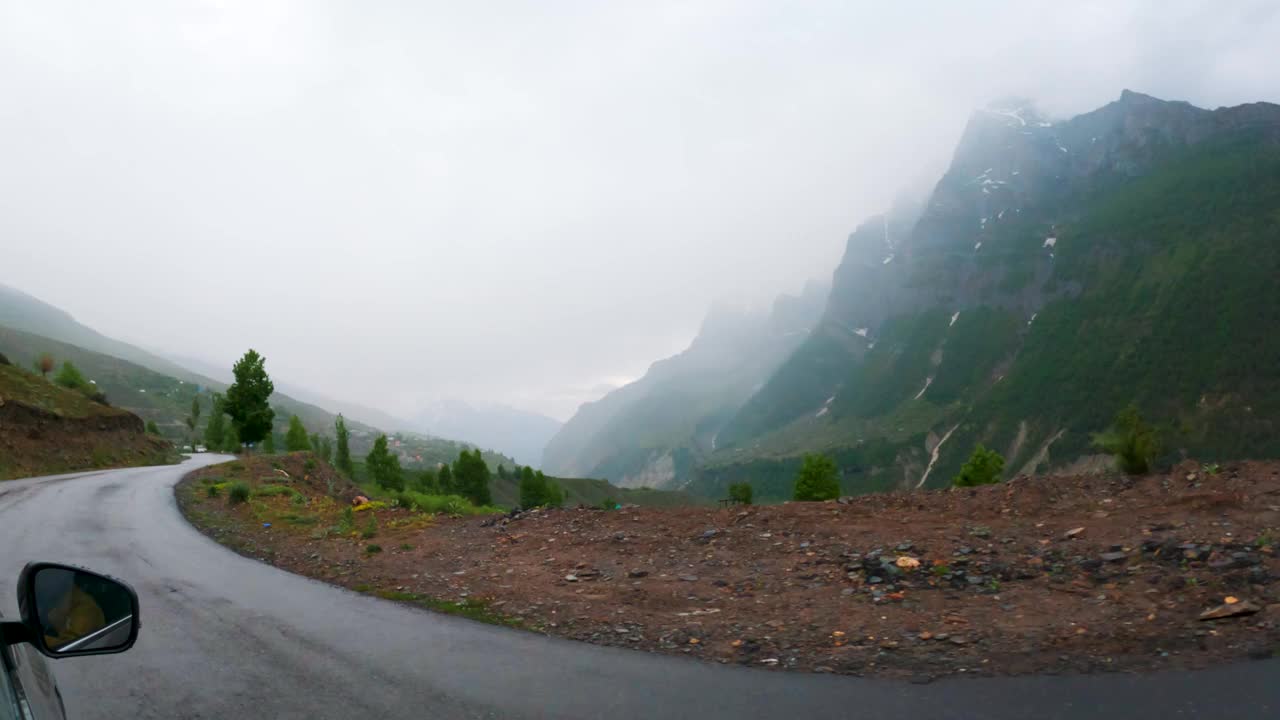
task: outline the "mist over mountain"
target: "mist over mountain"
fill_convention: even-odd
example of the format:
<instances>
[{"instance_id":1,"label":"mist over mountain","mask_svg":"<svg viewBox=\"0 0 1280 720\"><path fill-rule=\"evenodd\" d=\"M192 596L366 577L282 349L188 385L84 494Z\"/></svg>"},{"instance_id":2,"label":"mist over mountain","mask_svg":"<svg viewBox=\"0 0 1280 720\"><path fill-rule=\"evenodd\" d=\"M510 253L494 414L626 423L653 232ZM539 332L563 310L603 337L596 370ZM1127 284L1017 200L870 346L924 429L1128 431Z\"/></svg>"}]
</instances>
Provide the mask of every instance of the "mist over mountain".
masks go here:
<instances>
[{"instance_id":1,"label":"mist over mountain","mask_svg":"<svg viewBox=\"0 0 1280 720\"><path fill-rule=\"evenodd\" d=\"M410 422L415 429L438 437L461 440L509 455L522 465L541 466L544 447L560 428L562 423L552 418L502 405L476 405L457 399L443 399L429 405L416 414Z\"/></svg>"},{"instance_id":2,"label":"mist over mountain","mask_svg":"<svg viewBox=\"0 0 1280 720\"><path fill-rule=\"evenodd\" d=\"M810 282L799 295L781 295L767 308L717 306L708 312L696 337L684 352L654 363L642 378L583 406L549 443L543 456L545 469L556 474L604 477L625 487L668 487L681 481L701 458L715 450L720 428L807 336L824 304L827 293L824 284Z\"/></svg>"}]
</instances>

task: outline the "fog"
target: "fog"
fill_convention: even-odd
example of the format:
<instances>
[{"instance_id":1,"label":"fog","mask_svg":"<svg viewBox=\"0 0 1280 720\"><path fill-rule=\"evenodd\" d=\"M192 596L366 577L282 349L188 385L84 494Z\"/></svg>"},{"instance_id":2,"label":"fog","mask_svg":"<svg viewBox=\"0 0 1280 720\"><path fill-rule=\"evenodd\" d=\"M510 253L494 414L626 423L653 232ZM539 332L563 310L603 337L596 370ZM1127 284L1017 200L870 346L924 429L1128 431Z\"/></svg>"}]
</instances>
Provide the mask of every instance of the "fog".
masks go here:
<instances>
[{"instance_id":1,"label":"fog","mask_svg":"<svg viewBox=\"0 0 1280 720\"><path fill-rule=\"evenodd\" d=\"M566 419L576 407L687 345L710 303L726 299L760 302L831 274L849 231L906 187L931 181L943 168L971 110L1001 96L1024 95L1057 116L1081 113L1112 100L1125 88L1209 107L1280 98L1273 81L1280 13L1274 2L903 2L301 2L21 2L0 0L0 280L59 306L102 332L156 350L228 365L249 346L263 352L273 376L404 416L442 395L505 404Z\"/></svg>"}]
</instances>

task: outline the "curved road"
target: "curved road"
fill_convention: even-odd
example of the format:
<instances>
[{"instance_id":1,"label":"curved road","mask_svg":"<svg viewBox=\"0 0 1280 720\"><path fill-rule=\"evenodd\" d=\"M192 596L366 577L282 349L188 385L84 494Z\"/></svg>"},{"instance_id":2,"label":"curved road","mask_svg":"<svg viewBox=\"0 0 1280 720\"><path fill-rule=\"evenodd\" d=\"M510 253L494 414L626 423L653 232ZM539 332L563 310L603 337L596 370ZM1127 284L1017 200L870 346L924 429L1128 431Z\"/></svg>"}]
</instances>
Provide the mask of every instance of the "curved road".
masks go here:
<instances>
[{"instance_id":1,"label":"curved road","mask_svg":"<svg viewBox=\"0 0 1280 720\"><path fill-rule=\"evenodd\" d=\"M228 458L201 455L181 465L87 473L0 483L0 582L14 582L21 565L33 558L75 563L122 577L133 584L141 597L143 630L129 654L53 661L71 718L202 718L245 717L300 718L697 718L964 718L1280 718L1280 661L1248 662L1195 673L944 680L927 685L736 668L565 641L434 614L363 596L284 572L233 553L194 531L177 512L172 487L185 471ZM0 612L17 614L12 590L2 590Z\"/></svg>"}]
</instances>

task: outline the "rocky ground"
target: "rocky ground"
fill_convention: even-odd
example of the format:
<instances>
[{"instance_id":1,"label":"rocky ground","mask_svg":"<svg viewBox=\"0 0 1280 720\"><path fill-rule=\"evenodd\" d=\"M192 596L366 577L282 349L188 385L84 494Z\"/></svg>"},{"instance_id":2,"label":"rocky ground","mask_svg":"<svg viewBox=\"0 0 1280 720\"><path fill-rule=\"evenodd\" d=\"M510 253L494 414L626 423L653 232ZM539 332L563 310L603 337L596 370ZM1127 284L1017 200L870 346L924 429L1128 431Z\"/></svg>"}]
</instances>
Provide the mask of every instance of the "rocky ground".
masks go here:
<instances>
[{"instance_id":1,"label":"rocky ground","mask_svg":"<svg viewBox=\"0 0 1280 720\"><path fill-rule=\"evenodd\" d=\"M1026 477L984 488L873 495L827 502L719 509L559 509L480 518L425 517L405 509L375 509L376 535L334 531L342 500L320 497L333 483L293 479L301 500L278 495L235 506L202 491L221 471L215 466L187 479L178 494L191 520L224 543L293 571L359 590L595 643L695 656L718 662L824 672L904 677L919 680L960 673L984 675L1190 667L1246 658L1270 657L1280 649L1280 565L1274 543L1280 539L1280 463L1244 463L1212 468L1188 462L1166 475L1131 478L1118 476ZM302 520L279 522L286 513Z\"/></svg>"}]
</instances>

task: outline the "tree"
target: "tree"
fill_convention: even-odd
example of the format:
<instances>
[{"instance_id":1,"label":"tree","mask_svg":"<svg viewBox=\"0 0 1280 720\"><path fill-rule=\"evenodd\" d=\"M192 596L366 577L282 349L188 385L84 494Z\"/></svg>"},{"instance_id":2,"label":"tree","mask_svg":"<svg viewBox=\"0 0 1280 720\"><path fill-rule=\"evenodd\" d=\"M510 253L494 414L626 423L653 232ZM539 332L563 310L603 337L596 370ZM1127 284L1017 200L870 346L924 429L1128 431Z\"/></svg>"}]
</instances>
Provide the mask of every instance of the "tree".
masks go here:
<instances>
[{"instance_id":1,"label":"tree","mask_svg":"<svg viewBox=\"0 0 1280 720\"><path fill-rule=\"evenodd\" d=\"M728 488L729 498L741 504L747 505L751 505L753 500L753 486L748 482L730 484Z\"/></svg>"},{"instance_id":2,"label":"tree","mask_svg":"<svg viewBox=\"0 0 1280 720\"><path fill-rule=\"evenodd\" d=\"M289 425L285 439L285 443L286 451L291 452L303 451L312 449L311 441L306 429L299 417L295 414L290 416Z\"/></svg>"},{"instance_id":3,"label":"tree","mask_svg":"<svg viewBox=\"0 0 1280 720\"><path fill-rule=\"evenodd\" d=\"M547 506L552 507L558 507L562 506L565 500L565 494L560 485L552 480L547 479Z\"/></svg>"},{"instance_id":4,"label":"tree","mask_svg":"<svg viewBox=\"0 0 1280 720\"><path fill-rule=\"evenodd\" d=\"M274 432L268 432L262 441L262 451L267 454L275 454L276 450Z\"/></svg>"},{"instance_id":5,"label":"tree","mask_svg":"<svg viewBox=\"0 0 1280 720\"><path fill-rule=\"evenodd\" d=\"M548 487L545 477L540 473L536 474L526 467L522 472L519 485L520 506L524 508L531 508L546 505L549 499Z\"/></svg>"},{"instance_id":6,"label":"tree","mask_svg":"<svg viewBox=\"0 0 1280 720\"><path fill-rule=\"evenodd\" d=\"M798 501L820 501L838 498L840 491L837 467L832 459L822 455L811 454L804 456L795 484L794 499Z\"/></svg>"},{"instance_id":7,"label":"tree","mask_svg":"<svg viewBox=\"0 0 1280 720\"><path fill-rule=\"evenodd\" d=\"M226 390L225 411L231 417L241 442L252 444L270 438L275 414L267 402L274 391L274 386L265 370L265 359L251 348L233 367L235 382Z\"/></svg>"},{"instance_id":8,"label":"tree","mask_svg":"<svg viewBox=\"0 0 1280 720\"><path fill-rule=\"evenodd\" d=\"M373 480L380 486L388 490L399 491L404 490L404 483L402 471L398 457L392 454L388 450L387 438L385 434L380 434L375 441L373 447L366 457L366 466Z\"/></svg>"},{"instance_id":9,"label":"tree","mask_svg":"<svg viewBox=\"0 0 1280 720\"><path fill-rule=\"evenodd\" d=\"M436 475L430 468L420 471L416 477L416 486L419 491L428 494L441 494Z\"/></svg>"},{"instance_id":10,"label":"tree","mask_svg":"<svg viewBox=\"0 0 1280 720\"><path fill-rule=\"evenodd\" d=\"M47 377L48 373L53 370L55 363L53 356L46 352L41 354L34 362L34 368L41 373L42 377Z\"/></svg>"},{"instance_id":11,"label":"tree","mask_svg":"<svg viewBox=\"0 0 1280 720\"><path fill-rule=\"evenodd\" d=\"M500 463L496 470L496 474L498 478L504 480L508 479L507 471L504 465Z\"/></svg>"},{"instance_id":12,"label":"tree","mask_svg":"<svg viewBox=\"0 0 1280 720\"><path fill-rule=\"evenodd\" d=\"M327 437L322 437L320 441L320 446L319 455L326 463L330 463L332 459L333 448L330 439Z\"/></svg>"},{"instance_id":13,"label":"tree","mask_svg":"<svg viewBox=\"0 0 1280 720\"><path fill-rule=\"evenodd\" d=\"M989 450L979 443L975 448L969 459L962 467L959 473L953 480L953 487L971 487L999 483L1005 464L1005 460L997 451Z\"/></svg>"},{"instance_id":14,"label":"tree","mask_svg":"<svg viewBox=\"0 0 1280 720\"><path fill-rule=\"evenodd\" d=\"M224 443L227 430L223 399L219 393L212 394L210 417L205 429L204 438L207 449L213 451L226 449Z\"/></svg>"},{"instance_id":15,"label":"tree","mask_svg":"<svg viewBox=\"0 0 1280 720\"><path fill-rule=\"evenodd\" d=\"M79 390L88 388L89 384L81 372L69 361L64 361L59 371L55 376L54 383L65 388Z\"/></svg>"},{"instance_id":16,"label":"tree","mask_svg":"<svg viewBox=\"0 0 1280 720\"><path fill-rule=\"evenodd\" d=\"M437 477L437 485L441 494L454 494L456 490L455 484L453 480L451 469L448 464L443 464L439 469Z\"/></svg>"},{"instance_id":17,"label":"tree","mask_svg":"<svg viewBox=\"0 0 1280 720\"><path fill-rule=\"evenodd\" d=\"M146 432L153 435L160 435L159 428L154 420L148 420L145 426Z\"/></svg>"},{"instance_id":18,"label":"tree","mask_svg":"<svg viewBox=\"0 0 1280 720\"><path fill-rule=\"evenodd\" d=\"M349 441L350 433L341 414L339 414L335 422L336 448L335 466L350 478L354 470L349 448Z\"/></svg>"},{"instance_id":19,"label":"tree","mask_svg":"<svg viewBox=\"0 0 1280 720\"><path fill-rule=\"evenodd\" d=\"M319 455L321 451L321 438L319 433L312 433L309 438L310 448L315 454Z\"/></svg>"},{"instance_id":20,"label":"tree","mask_svg":"<svg viewBox=\"0 0 1280 720\"><path fill-rule=\"evenodd\" d=\"M201 408L198 395L193 397L190 415L184 419L192 435L191 443L194 450L198 442L196 438L195 431L201 412Z\"/></svg>"},{"instance_id":21,"label":"tree","mask_svg":"<svg viewBox=\"0 0 1280 720\"><path fill-rule=\"evenodd\" d=\"M1112 426L1108 431L1094 436L1094 443L1114 456L1121 471L1130 475L1144 474L1150 471L1153 462L1160 451L1160 444L1157 432L1142 419L1135 405L1129 404L1117 414Z\"/></svg>"},{"instance_id":22,"label":"tree","mask_svg":"<svg viewBox=\"0 0 1280 720\"><path fill-rule=\"evenodd\" d=\"M465 497L477 506L486 506L492 503L489 485L491 474L478 448L471 452L463 449L454 464L453 471L454 486L457 493Z\"/></svg>"},{"instance_id":23,"label":"tree","mask_svg":"<svg viewBox=\"0 0 1280 720\"><path fill-rule=\"evenodd\" d=\"M227 427L224 437L223 451L236 454L241 452L243 448L237 428L231 422Z\"/></svg>"}]
</instances>

